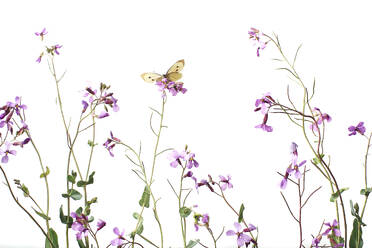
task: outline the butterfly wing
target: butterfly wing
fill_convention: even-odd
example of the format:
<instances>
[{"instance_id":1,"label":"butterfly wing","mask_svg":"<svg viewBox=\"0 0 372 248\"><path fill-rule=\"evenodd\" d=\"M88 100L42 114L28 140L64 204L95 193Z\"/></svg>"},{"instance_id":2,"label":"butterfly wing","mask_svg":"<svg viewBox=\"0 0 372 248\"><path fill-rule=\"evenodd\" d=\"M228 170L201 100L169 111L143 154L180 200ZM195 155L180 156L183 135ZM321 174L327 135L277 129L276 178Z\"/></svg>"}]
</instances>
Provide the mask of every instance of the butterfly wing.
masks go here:
<instances>
[{"instance_id":1,"label":"butterfly wing","mask_svg":"<svg viewBox=\"0 0 372 248\"><path fill-rule=\"evenodd\" d=\"M172 72L170 73L166 75L165 75L168 80L174 82L182 78L182 74L178 72Z\"/></svg>"},{"instance_id":2,"label":"butterfly wing","mask_svg":"<svg viewBox=\"0 0 372 248\"><path fill-rule=\"evenodd\" d=\"M183 59L178 61L175 64L170 67L166 74L167 75L171 73L177 72L175 73L181 72L184 67L184 61Z\"/></svg>"},{"instance_id":3,"label":"butterfly wing","mask_svg":"<svg viewBox=\"0 0 372 248\"><path fill-rule=\"evenodd\" d=\"M142 79L146 82L151 83L155 83L153 82L160 81L163 77L163 76L157 73L144 73L142 74L141 75Z\"/></svg>"}]
</instances>

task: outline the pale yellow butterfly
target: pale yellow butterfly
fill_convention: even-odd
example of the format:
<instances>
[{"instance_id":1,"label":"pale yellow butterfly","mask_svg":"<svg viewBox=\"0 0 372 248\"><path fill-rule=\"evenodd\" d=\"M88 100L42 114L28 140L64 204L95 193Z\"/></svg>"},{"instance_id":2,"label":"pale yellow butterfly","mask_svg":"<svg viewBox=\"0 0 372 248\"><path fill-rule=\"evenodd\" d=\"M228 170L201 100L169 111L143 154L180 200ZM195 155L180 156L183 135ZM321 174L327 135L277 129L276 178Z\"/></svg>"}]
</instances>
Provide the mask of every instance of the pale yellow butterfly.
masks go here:
<instances>
[{"instance_id":1,"label":"pale yellow butterfly","mask_svg":"<svg viewBox=\"0 0 372 248\"><path fill-rule=\"evenodd\" d=\"M141 74L142 79L146 82L151 83L155 82L160 81L165 78L169 81L175 82L176 81L182 78L182 74L179 72L183 70L184 65L184 61L183 59L178 61L170 67L166 73L162 75L157 73L145 73Z\"/></svg>"}]
</instances>

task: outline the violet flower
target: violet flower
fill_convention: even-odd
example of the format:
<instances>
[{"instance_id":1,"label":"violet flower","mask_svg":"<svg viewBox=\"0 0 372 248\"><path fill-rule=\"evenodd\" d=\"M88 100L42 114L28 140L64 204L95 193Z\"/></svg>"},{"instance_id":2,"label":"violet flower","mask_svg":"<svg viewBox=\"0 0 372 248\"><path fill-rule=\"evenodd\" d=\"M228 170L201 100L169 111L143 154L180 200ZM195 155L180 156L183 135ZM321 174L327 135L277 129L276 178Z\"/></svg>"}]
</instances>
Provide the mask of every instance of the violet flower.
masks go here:
<instances>
[{"instance_id":1,"label":"violet flower","mask_svg":"<svg viewBox=\"0 0 372 248\"><path fill-rule=\"evenodd\" d=\"M112 150L115 146L117 142L121 143L121 140L113 136L113 134L111 130L110 133L110 138L107 138L106 142L102 145L108 150L110 155L113 157L114 157L114 153L113 155Z\"/></svg>"},{"instance_id":2,"label":"violet flower","mask_svg":"<svg viewBox=\"0 0 372 248\"><path fill-rule=\"evenodd\" d=\"M83 108L82 113L85 113L89 105L86 101L82 100L82 102Z\"/></svg>"},{"instance_id":3,"label":"violet flower","mask_svg":"<svg viewBox=\"0 0 372 248\"><path fill-rule=\"evenodd\" d=\"M332 224L328 223L323 224L328 227L324 233L321 235L325 236L328 235L332 230L332 232L335 236L340 237L341 235L341 233L338 227L338 223L336 219L335 219Z\"/></svg>"},{"instance_id":4,"label":"violet flower","mask_svg":"<svg viewBox=\"0 0 372 248\"><path fill-rule=\"evenodd\" d=\"M316 119L316 123L314 123L310 124L310 128L313 132L317 132L318 130L318 128L317 127L321 125L325 120L328 122L330 122L332 120L331 116L326 113L322 113L319 108L315 107L313 110L313 114Z\"/></svg>"},{"instance_id":5,"label":"violet flower","mask_svg":"<svg viewBox=\"0 0 372 248\"><path fill-rule=\"evenodd\" d=\"M9 154L11 154L15 156L17 152L15 150L11 150L12 143L8 142L5 142L5 148L4 152L0 147L0 155L3 156L1 160L2 163L8 163L9 158L8 155Z\"/></svg>"},{"instance_id":6,"label":"violet flower","mask_svg":"<svg viewBox=\"0 0 372 248\"><path fill-rule=\"evenodd\" d=\"M181 82L176 82L168 81L167 78L163 78L163 79L156 82L155 85L158 86L159 91L163 92L162 93L162 98L165 98L166 95L165 90L167 90L173 95L171 96L175 96L180 92L184 94L187 92L187 89L183 87L183 83Z\"/></svg>"},{"instance_id":7,"label":"violet flower","mask_svg":"<svg viewBox=\"0 0 372 248\"><path fill-rule=\"evenodd\" d=\"M179 165L183 165L182 164L181 160L185 160L186 153L185 151L179 152L175 150L173 150L168 157L172 162L170 164L171 167L175 168Z\"/></svg>"},{"instance_id":8,"label":"violet flower","mask_svg":"<svg viewBox=\"0 0 372 248\"><path fill-rule=\"evenodd\" d=\"M113 231L117 236L117 238L111 241L111 245L113 246L117 246L118 247L124 244L124 239L125 241L124 234L125 230L123 229L121 233L120 232L118 228L116 226L113 230Z\"/></svg>"},{"instance_id":9,"label":"violet flower","mask_svg":"<svg viewBox=\"0 0 372 248\"><path fill-rule=\"evenodd\" d=\"M241 225L237 222L235 222L234 225L236 229L236 232L232 230L228 230L226 233L227 236L232 236L236 235L237 237L237 242L238 248L246 244L244 243L250 243L252 239L251 237L245 234L244 235L244 231L245 230L241 231L242 229Z\"/></svg>"},{"instance_id":10,"label":"violet flower","mask_svg":"<svg viewBox=\"0 0 372 248\"><path fill-rule=\"evenodd\" d=\"M36 37L37 36L40 36L42 41L43 39L43 38L48 32L47 33L46 28L42 28L44 29L40 32L35 32Z\"/></svg>"},{"instance_id":11,"label":"violet flower","mask_svg":"<svg viewBox=\"0 0 372 248\"><path fill-rule=\"evenodd\" d=\"M209 215L207 213L202 215L200 214L194 213L194 217L195 223L194 222L195 231L198 231L199 230L199 226L204 226L209 227Z\"/></svg>"},{"instance_id":12,"label":"violet flower","mask_svg":"<svg viewBox=\"0 0 372 248\"><path fill-rule=\"evenodd\" d=\"M97 232L103 228L105 225L106 227L106 222L100 219L99 219L97 223Z\"/></svg>"},{"instance_id":13,"label":"violet flower","mask_svg":"<svg viewBox=\"0 0 372 248\"><path fill-rule=\"evenodd\" d=\"M105 118L109 116L109 113L105 111L103 111L98 115L95 116L100 119L101 119Z\"/></svg>"},{"instance_id":14,"label":"violet flower","mask_svg":"<svg viewBox=\"0 0 372 248\"><path fill-rule=\"evenodd\" d=\"M45 53L41 53L39 57L37 58L36 62L39 63L40 63L42 58L44 54Z\"/></svg>"},{"instance_id":15,"label":"violet flower","mask_svg":"<svg viewBox=\"0 0 372 248\"><path fill-rule=\"evenodd\" d=\"M265 114L262 124L260 124L256 126L255 127L255 128L259 128L263 130L264 131L268 132L272 132L273 130L274 129L270 126L269 126L266 124L268 119L268 114Z\"/></svg>"},{"instance_id":16,"label":"violet flower","mask_svg":"<svg viewBox=\"0 0 372 248\"><path fill-rule=\"evenodd\" d=\"M89 229L85 227L88 221L88 218L83 214L82 213L80 217L77 213L73 212L71 212L70 216L75 219L71 226L72 229L77 232L76 235L77 240L81 240L83 236L86 237L87 237L89 233Z\"/></svg>"},{"instance_id":17,"label":"violet flower","mask_svg":"<svg viewBox=\"0 0 372 248\"><path fill-rule=\"evenodd\" d=\"M312 242L312 246L316 248L319 248L319 244L322 238L322 235L319 235L313 239Z\"/></svg>"},{"instance_id":18,"label":"violet flower","mask_svg":"<svg viewBox=\"0 0 372 248\"><path fill-rule=\"evenodd\" d=\"M193 153L187 153L185 157L186 162L187 160L186 166L189 170L190 169L193 167L197 168L199 165L199 164L195 159L195 154Z\"/></svg>"},{"instance_id":19,"label":"violet flower","mask_svg":"<svg viewBox=\"0 0 372 248\"><path fill-rule=\"evenodd\" d=\"M223 191L227 189L228 188L233 188L233 186L230 182L231 178L230 174L229 176L228 174L226 179L224 176L220 175L219 178L220 178L221 188Z\"/></svg>"},{"instance_id":20,"label":"violet flower","mask_svg":"<svg viewBox=\"0 0 372 248\"><path fill-rule=\"evenodd\" d=\"M360 135L364 135L364 134L366 130L366 128L364 126L364 122L358 122L360 123L356 126L351 126L347 129L352 133L349 133L349 136L356 135L358 133L362 134Z\"/></svg>"},{"instance_id":21,"label":"violet flower","mask_svg":"<svg viewBox=\"0 0 372 248\"><path fill-rule=\"evenodd\" d=\"M266 46L268 42L263 42L262 39L263 33L259 31L259 30L252 27L248 33L250 37L248 38L254 41L253 45L258 46L256 52L258 58L260 55L260 50L262 50L267 47Z\"/></svg>"},{"instance_id":22,"label":"violet flower","mask_svg":"<svg viewBox=\"0 0 372 248\"><path fill-rule=\"evenodd\" d=\"M255 112L261 110L261 113L265 115L266 113L267 115L270 106L272 106L275 101L271 96L269 92L267 93L265 93L262 98L258 99L256 99L255 105L256 109L254 110Z\"/></svg>"},{"instance_id":23,"label":"violet flower","mask_svg":"<svg viewBox=\"0 0 372 248\"><path fill-rule=\"evenodd\" d=\"M52 51L58 55L60 55L60 54L58 50L58 49L62 48L62 45L59 45L57 44L51 48L54 49Z\"/></svg>"}]
</instances>

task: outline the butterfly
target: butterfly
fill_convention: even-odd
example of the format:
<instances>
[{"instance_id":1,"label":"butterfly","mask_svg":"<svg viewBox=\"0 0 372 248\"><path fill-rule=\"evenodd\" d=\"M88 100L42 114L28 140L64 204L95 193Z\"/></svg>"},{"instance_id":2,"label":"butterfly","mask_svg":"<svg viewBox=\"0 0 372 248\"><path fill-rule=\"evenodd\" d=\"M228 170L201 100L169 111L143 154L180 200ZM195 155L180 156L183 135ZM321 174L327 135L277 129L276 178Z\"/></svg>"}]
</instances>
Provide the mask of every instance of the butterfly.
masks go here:
<instances>
[{"instance_id":1,"label":"butterfly","mask_svg":"<svg viewBox=\"0 0 372 248\"><path fill-rule=\"evenodd\" d=\"M179 60L174 64L170 67L166 73L162 75L157 73L145 73L141 74L142 79L146 82L151 83L161 81L162 79L166 79L169 81L174 82L182 78L182 74L179 72L183 70L184 64L184 60L182 59L183 60Z\"/></svg>"}]
</instances>

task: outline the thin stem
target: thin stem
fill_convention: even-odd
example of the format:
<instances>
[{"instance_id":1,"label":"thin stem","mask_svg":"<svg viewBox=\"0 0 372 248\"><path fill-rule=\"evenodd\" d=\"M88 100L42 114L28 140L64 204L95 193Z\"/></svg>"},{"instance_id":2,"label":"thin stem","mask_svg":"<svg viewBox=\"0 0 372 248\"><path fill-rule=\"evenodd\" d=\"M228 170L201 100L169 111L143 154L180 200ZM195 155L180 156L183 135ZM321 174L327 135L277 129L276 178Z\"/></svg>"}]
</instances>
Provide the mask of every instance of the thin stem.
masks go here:
<instances>
[{"instance_id":1,"label":"thin stem","mask_svg":"<svg viewBox=\"0 0 372 248\"><path fill-rule=\"evenodd\" d=\"M44 230L34 217L23 207L15 196L9 182L6 174L1 165L0 164L0 169L2 172L7 184L9 190L13 199L22 210L28 215L39 228L47 239L52 247L55 248L56 248L51 240L49 236Z\"/></svg>"}]
</instances>

